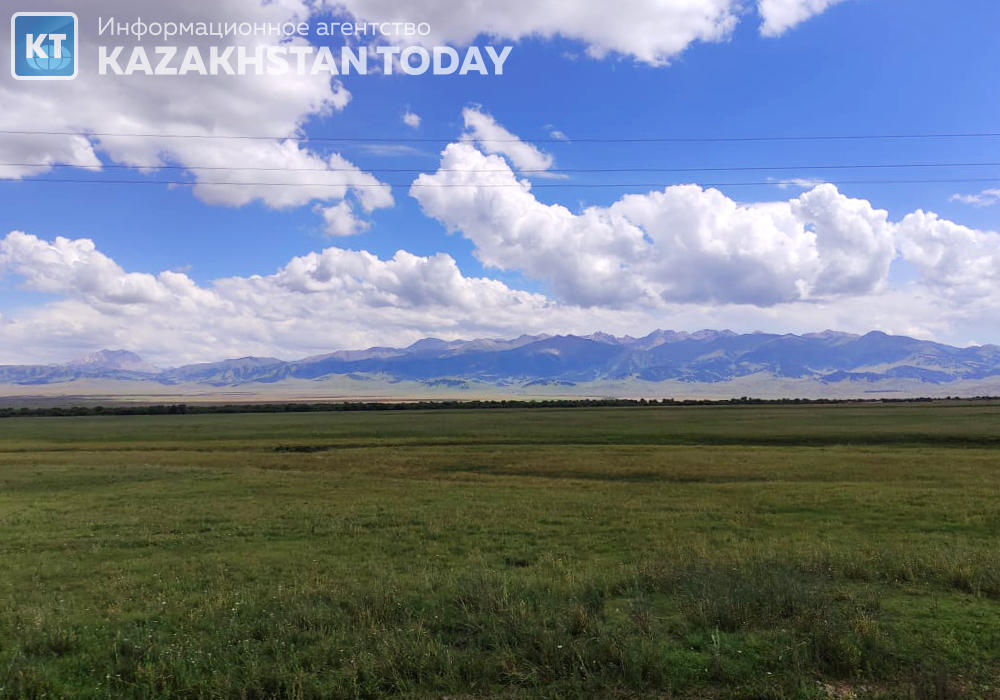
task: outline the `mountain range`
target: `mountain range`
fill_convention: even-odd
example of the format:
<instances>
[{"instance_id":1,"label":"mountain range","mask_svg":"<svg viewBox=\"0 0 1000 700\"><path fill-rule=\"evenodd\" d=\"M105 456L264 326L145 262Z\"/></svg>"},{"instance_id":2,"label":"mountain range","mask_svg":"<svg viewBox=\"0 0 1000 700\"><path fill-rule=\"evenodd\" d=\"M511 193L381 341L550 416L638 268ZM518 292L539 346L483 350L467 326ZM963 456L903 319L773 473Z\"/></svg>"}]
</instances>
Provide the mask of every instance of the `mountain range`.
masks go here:
<instances>
[{"instance_id":1,"label":"mountain range","mask_svg":"<svg viewBox=\"0 0 1000 700\"><path fill-rule=\"evenodd\" d=\"M571 387L598 382L605 388L627 383L632 386L666 382L697 385L731 382L751 377L759 383L782 380L808 380L825 385L864 385L891 382L908 387L974 382L993 378L1000 380L1000 346L988 345L962 348L875 331L862 335L830 331L797 335L703 330L694 333L658 330L640 338L596 333L589 335L525 335L512 339L442 340L428 337L404 348L374 347L362 350L344 350L292 361L266 357L249 357L163 369L152 366L136 354L123 350L103 350L65 365L0 365L0 385L46 385L91 380L123 380L169 386L232 387L280 383L292 380L321 381L342 376L355 381L413 382L430 387L468 388L470 382L493 387Z\"/></svg>"}]
</instances>

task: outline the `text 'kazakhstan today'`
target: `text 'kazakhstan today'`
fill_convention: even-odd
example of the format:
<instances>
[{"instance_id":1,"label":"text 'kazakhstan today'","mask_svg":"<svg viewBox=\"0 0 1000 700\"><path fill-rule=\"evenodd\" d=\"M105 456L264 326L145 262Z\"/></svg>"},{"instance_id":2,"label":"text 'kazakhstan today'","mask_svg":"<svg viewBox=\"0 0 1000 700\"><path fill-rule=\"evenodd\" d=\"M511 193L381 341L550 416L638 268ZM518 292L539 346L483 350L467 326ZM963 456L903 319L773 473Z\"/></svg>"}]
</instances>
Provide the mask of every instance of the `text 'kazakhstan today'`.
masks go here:
<instances>
[{"instance_id":1,"label":"text 'kazakhstan today'","mask_svg":"<svg viewBox=\"0 0 1000 700\"><path fill-rule=\"evenodd\" d=\"M372 62L385 74L433 75L502 75L504 65L513 47L471 46L461 51L448 46L423 47L419 46L341 47L338 58L328 46L286 45L267 46L189 47L165 46L146 47L98 46L98 71L100 75L144 75L167 76L202 75L352 75L365 75L369 73L369 50L377 56Z\"/></svg>"}]
</instances>

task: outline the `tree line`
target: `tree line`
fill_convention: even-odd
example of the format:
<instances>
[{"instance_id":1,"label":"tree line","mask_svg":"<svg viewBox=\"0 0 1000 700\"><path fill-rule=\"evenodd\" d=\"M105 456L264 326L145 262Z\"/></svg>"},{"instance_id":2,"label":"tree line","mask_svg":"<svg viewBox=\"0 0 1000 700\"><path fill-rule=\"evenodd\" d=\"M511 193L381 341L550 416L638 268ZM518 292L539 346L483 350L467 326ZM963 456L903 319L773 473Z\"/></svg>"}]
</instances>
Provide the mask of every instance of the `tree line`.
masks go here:
<instances>
[{"instance_id":1,"label":"tree line","mask_svg":"<svg viewBox=\"0 0 1000 700\"><path fill-rule=\"evenodd\" d=\"M327 412L350 411L449 410L480 410L513 408L534 409L557 408L638 407L689 406L859 404L868 403L906 403L961 400L968 401L994 401L1000 398L991 396L933 398L929 397L909 398L812 399L798 398L765 399L743 396L729 399L632 399L610 398L599 399L489 400L457 400L360 402L354 401L217 404L203 403L196 404L176 403L169 404L89 405L38 407L0 407L0 418L30 417L109 416L151 415Z\"/></svg>"}]
</instances>

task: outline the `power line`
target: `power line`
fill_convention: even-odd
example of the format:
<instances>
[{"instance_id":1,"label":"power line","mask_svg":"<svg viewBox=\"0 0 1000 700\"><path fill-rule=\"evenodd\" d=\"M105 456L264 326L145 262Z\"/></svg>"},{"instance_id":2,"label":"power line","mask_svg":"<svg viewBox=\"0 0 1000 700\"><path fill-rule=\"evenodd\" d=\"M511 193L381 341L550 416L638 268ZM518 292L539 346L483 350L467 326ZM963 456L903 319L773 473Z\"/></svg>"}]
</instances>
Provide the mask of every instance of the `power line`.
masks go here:
<instances>
[{"instance_id":1,"label":"power line","mask_svg":"<svg viewBox=\"0 0 1000 700\"><path fill-rule=\"evenodd\" d=\"M493 184L463 183L428 184L408 183L385 183L381 184L363 183L307 183L213 181L205 182L172 180L94 179L25 178L0 180L1 183L91 184L169 185L182 186L319 187L334 187L354 189L381 188L407 189L412 188L451 188L466 187L489 188L522 187L516 183ZM770 180L766 181L664 183L636 182L612 183L536 183L531 188L596 188L613 187L617 188L648 187L656 188L690 184L706 187L756 186L783 186L803 184L788 180ZM931 184L1000 182L1000 177L987 178L919 179L841 180L822 181L814 184L852 185L857 184Z\"/></svg>"},{"instance_id":2,"label":"power line","mask_svg":"<svg viewBox=\"0 0 1000 700\"><path fill-rule=\"evenodd\" d=\"M884 140L916 139L993 138L1000 137L1000 132L954 132L947 133L834 134L703 137L590 137L566 139L558 138L529 139L533 143L693 143L803 141ZM50 131L0 130L2 135L108 137L262 140L296 141L300 142L421 143L475 142L486 143L520 143L523 139L515 138L494 139L474 138L466 136L456 138L402 137L371 137L349 136L338 137L281 135L242 135L102 132L92 131Z\"/></svg>"},{"instance_id":3,"label":"power line","mask_svg":"<svg viewBox=\"0 0 1000 700\"><path fill-rule=\"evenodd\" d=\"M789 170L838 170L861 169L999 167L1000 162L968 162L964 163L932 162L927 163L873 164L847 164L760 166L694 167L672 168L648 167L522 169L514 171L521 174L532 173L554 173L559 174L584 173L628 173L637 172L660 173L774 171ZM156 170L210 171L298 172L369 172L392 173L427 173L427 168L302 168L239 166L195 166L168 164L153 166L141 166L122 164L102 164L98 166L89 166L70 163L37 163L0 163L0 167L90 168L109 169L133 169L148 168ZM511 169L461 169L439 168L434 172L447 172L477 174L513 172Z\"/></svg>"}]
</instances>

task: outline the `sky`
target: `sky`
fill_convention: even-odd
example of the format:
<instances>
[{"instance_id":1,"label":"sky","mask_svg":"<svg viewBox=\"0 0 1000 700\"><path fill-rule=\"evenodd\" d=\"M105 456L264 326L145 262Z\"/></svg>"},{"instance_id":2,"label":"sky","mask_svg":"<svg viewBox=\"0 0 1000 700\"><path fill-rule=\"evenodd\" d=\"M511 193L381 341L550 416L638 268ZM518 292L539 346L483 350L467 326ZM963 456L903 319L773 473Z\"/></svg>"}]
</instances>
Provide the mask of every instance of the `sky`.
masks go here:
<instances>
[{"instance_id":1,"label":"sky","mask_svg":"<svg viewBox=\"0 0 1000 700\"><path fill-rule=\"evenodd\" d=\"M881 330L959 345L1000 343L1000 46L1000 6L993 0L626 0L616 3L516 0L488 5L435 0L153 2L132 0L0 1L5 17L21 11L74 11L80 18L80 73L74 81L16 81L4 70L0 86L0 364L65 362L102 348L126 348L161 366L252 355L293 359L340 349L409 344L422 337L463 338L602 331L639 336L656 329L788 332ZM380 44L513 47L500 75L113 76L97 73L97 45L163 44L97 35L101 17L125 20L270 22L425 21L427 37L380 37ZM359 41L310 33L292 44L338 47ZM2 41L0 62L10 65L10 43Z\"/></svg>"}]
</instances>

